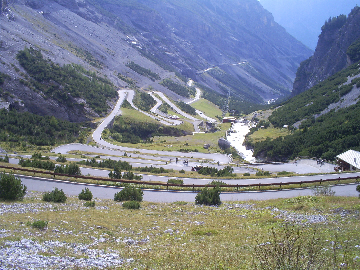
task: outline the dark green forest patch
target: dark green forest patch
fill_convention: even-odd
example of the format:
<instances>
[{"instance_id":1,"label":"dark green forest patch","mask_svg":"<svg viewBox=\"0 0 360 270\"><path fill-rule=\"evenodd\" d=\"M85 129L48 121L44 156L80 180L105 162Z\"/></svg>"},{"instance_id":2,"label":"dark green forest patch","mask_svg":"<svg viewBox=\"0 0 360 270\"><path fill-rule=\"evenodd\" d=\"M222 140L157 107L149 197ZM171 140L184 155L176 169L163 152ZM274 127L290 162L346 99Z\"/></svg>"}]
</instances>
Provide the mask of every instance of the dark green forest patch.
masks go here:
<instances>
[{"instance_id":1,"label":"dark green forest patch","mask_svg":"<svg viewBox=\"0 0 360 270\"><path fill-rule=\"evenodd\" d=\"M137 73L143 76L147 77L153 81L161 79L160 78L160 76L156 73L153 72L149 69L147 69L133 62L130 62L125 65Z\"/></svg>"},{"instance_id":2,"label":"dark green forest patch","mask_svg":"<svg viewBox=\"0 0 360 270\"><path fill-rule=\"evenodd\" d=\"M190 98L190 95L195 95L195 91L191 88L189 88L173 81L170 79L164 79L160 84L172 91L181 96Z\"/></svg>"},{"instance_id":3,"label":"dark green forest patch","mask_svg":"<svg viewBox=\"0 0 360 270\"><path fill-rule=\"evenodd\" d=\"M31 78L28 81L22 80L23 83L35 91L41 92L47 97L52 98L63 104L71 107L75 105L73 98L84 98L89 107L99 114L105 114L109 108L107 104L108 100L117 98L117 93L115 88L110 81L96 75L96 73L85 70L82 66L71 64L61 66L43 58L41 51L30 48L26 48L18 52L17 57L20 64L27 72Z\"/></svg>"},{"instance_id":4,"label":"dark green forest patch","mask_svg":"<svg viewBox=\"0 0 360 270\"><path fill-rule=\"evenodd\" d=\"M73 123L57 119L54 117L46 116L44 117L25 112L26 113L20 113L14 110L7 111L6 109L0 109L0 142L7 142L12 144L25 146L28 144L40 146L43 146L69 143L77 141L84 142L86 137L87 127L78 123Z\"/></svg>"},{"instance_id":5,"label":"dark green forest patch","mask_svg":"<svg viewBox=\"0 0 360 270\"><path fill-rule=\"evenodd\" d=\"M132 118L127 116L123 116L119 117L116 117L115 122L113 126L110 130L110 136L115 140L122 143L132 143L134 144L142 142L151 142L151 138L155 136L181 136L186 135L185 132L177 128L173 127L164 126L160 124L151 122L141 121L136 121Z\"/></svg>"}]
</instances>

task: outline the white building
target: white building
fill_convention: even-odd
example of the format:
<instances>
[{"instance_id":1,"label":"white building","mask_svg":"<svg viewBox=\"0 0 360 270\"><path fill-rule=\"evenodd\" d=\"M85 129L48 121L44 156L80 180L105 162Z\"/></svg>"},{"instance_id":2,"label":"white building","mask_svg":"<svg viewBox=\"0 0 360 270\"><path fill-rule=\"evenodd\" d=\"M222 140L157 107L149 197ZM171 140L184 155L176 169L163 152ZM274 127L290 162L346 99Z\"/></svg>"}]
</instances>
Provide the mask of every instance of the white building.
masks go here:
<instances>
[{"instance_id":1,"label":"white building","mask_svg":"<svg viewBox=\"0 0 360 270\"><path fill-rule=\"evenodd\" d=\"M351 171L360 169L360 152L352 150L348 150L348 151L341 154L337 156L338 162L339 165L341 170L344 171L350 170Z\"/></svg>"}]
</instances>

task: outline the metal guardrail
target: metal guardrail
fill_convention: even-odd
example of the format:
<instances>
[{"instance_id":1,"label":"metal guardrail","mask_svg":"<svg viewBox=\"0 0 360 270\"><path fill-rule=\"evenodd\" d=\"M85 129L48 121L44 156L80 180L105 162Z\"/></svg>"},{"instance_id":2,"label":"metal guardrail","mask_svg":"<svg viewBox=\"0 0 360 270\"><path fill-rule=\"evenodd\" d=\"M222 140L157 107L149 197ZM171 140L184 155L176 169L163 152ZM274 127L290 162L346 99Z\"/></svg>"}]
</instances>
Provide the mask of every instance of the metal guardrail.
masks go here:
<instances>
[{"instance_id":1,"label":"metal guardrail","mask_svg":"<svg viewBox=\"0 0 360 270\"><path fill-rule=\"evenodd\" d=\"M55 180L56 176L69 177L77 179L82 179L100 181L104 181L118 183L129 183L143 185L159 186L163 186L169 189L169 187L176 187L189 188L196 189L194 188L216 187L217 185L210 185L180 184L165 183L157 182L153 182L133 180L103 178L87 176L77 175L71 175L63 174L47 171L43 171L31 169L22 168L18 167L9 167L0 165L0 168L9 169L15 171L21 171L30 172L35 174L38 173L51 175ZM359 177L350 177L344 178L338 177L340 178L327 179L313 180L309 181L291 182L264 183L248 184L241 185L241 184L230 185L232 184L218 185L218 187L235 188L238 190L240 188L250 188L257 187L261 190L261 187L274 186L279 186L281 190L283 186L295 185L299 185L300 187L305 184L310 184L332 182L337 181L337 182L355 179L357 183L359 181Z\"/></svg>"}]
</instances>

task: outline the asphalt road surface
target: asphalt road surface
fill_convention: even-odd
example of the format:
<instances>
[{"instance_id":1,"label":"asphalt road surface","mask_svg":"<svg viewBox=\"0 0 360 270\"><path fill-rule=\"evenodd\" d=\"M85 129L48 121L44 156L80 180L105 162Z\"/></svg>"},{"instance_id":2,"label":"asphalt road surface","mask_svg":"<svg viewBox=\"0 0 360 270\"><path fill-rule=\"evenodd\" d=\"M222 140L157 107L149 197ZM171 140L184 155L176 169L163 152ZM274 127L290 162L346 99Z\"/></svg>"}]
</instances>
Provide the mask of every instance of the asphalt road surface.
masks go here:
<instances>
[{"instance_id":1,"label":"asphalt road surface","mask_svg":"<svg viewBox=\"0 0 360 270\"><path fill-rule=\"evenodd\" d=\"M109 199L113 199L115 193L120 191L122 188L95 185L83 184L38 178L34 177L20 176L23 184L27 186L28 190L46 192L53 190L56 187L63 190L68 196L76 196L86 187L88 187L92 193L94 198ZM281 198L288 198L300 196L310 195L314 194L312 189L299 189L287 190L285 189L280 191L244 192L236 193L228 192L230 193L225 192L221 193L221 201L237 201L260 200L265 200ZM196 192L179 191L173 191L143 190L144 194L143 201L156 202L172 202L179 201L194 202L197 194ZM335 191L335 196L358 196L358 192L356 190L356 184L351 184L347 185L337 185L332 187L332 190Z\"/></svg>"}]
</instances>

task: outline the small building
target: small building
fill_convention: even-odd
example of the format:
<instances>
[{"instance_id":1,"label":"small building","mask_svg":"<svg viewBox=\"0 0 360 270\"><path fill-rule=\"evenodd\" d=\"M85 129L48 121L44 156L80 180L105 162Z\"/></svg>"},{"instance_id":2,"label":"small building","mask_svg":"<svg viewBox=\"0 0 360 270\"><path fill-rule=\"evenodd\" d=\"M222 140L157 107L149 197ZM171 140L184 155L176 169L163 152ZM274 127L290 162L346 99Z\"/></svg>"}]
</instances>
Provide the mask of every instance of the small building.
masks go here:
<instances>
[{"instance_id":1,"label":"small building","mask_svg":"<svg viewBox=\"0 0 360 270\"><path fill-rule=\"evenodd\" d=\"M224 117L222 121L224 123L234 123L236 120L236 118L234 117Z\"/></svg>"},{"instance_id":2,"label":"small building","mask_svg":"<svg viewBox=\"0 0 360 270\"><path fill-rule=\"evenodd\" d=\"M348 150L348 151L341 154L337 156L337 162L339 166L339 169L343 171L350 171L360 169L360 152L352 150Z\"/></svg>"}]
</instances>

